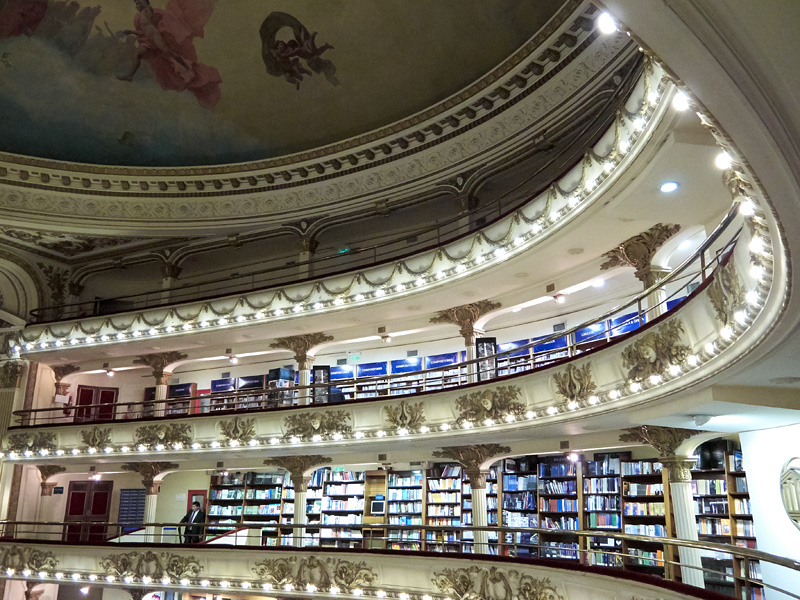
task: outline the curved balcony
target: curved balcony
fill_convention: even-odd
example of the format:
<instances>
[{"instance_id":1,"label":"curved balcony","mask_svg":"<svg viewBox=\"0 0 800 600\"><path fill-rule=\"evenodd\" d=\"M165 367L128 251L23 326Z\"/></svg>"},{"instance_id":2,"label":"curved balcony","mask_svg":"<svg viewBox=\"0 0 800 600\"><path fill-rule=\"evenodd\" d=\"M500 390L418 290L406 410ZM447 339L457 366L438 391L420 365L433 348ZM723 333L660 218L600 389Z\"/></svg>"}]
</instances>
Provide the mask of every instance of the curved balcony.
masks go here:
<instances>
[{"instance_id":1,"label":"curved balcony","mask_svg":"<svg viewBox=\"0 0 800 600\"><path fill-rule=\"evenodd\" d=\"M178 545L177 531L181 523L147 523L141 529L102 541L105 533L130 528L130 524L108 524L100 533L97 523L44 523L4 522L3 531L4 550L0 554L0 577L31 587L47 584L125 589L133 594L159 590L240 596L300 597L393 598L410 600L482 598L488 600L519 598L529 600L617 599L620 588L636 597L724 599L728 596L677 583L690 567L675 560L679 549L703 550L727 557L736 565L732 573L698 566L707 580L731 583L731 596L750 598L753 590L783 593L785 598L800 598L795 591L766 583L751 573L750 564L763 563L793 573L800 572L799 562L750 549L713 543L620 534L601 530L570 532L579 541L572 550L555 546L551 550L532 542L541 534L555 534L545 529L427 527L424 537L412 551L388 550L410 527L388 525L335 528L348 536L358 535L364 544L359 550L304 549L303 526L281 526L281 534L295 540L293 545L262 546L263 526L241 528L223 537L210 538L189 547ZM498 537L490 544L494 557L481 553L481 548L466 545L454 553L431 552L424 538L452 536L485 529ZM70 530L95 527L95 540L77 546L70 544ZM644 543L658 549L659 559L646 558L628 552L628 545Z\"/></svg>"}]
</instances>

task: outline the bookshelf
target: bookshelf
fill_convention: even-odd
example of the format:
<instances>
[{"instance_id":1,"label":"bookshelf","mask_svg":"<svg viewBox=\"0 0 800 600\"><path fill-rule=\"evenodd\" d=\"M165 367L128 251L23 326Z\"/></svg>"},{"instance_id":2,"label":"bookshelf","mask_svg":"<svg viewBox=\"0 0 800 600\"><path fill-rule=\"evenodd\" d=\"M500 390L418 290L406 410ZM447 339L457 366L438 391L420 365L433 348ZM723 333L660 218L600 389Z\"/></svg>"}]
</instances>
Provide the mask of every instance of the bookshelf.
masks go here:
<instances>
[{"instance_id":1,"label":"bookshelf","mask_svg":"<svg viewBox=\"0 0 800 600\"><path fill-rule=\"evenodd\" d=\"M621 459L619 455L596 455L595 460L585 463L583 471L583 507L584 529L616 531L621 531L622 525L621 470ZM593 565L614 566L621 566L621 541L608 538L591 536L588 540L588 550L599 550L604 553L588 553L588 563Z\"/></svg>"},{"instance_id":2,"label":"bookshelf","mask_svg":"<svg viewBox=\"0 0 800 600\"><path fill-rule=\"evenodd\" d=\"M576 531L580 529L579 508L583 489L579 484L581 465L580 457L574 462L565 457L547 457L541 460L538 467L538 481L539 519L541 528L556 531ZM579 547L577 537L572 542L570 537L562 534L549 534L541 533L539 543L539 554L541 558L549 558L579 560Z\"/></svg>"},{"instance_id":3,"label":"bookshelf","mask_svg":"<svg viewBox=\"0 0 800 600\"><path fill-rule=\"evenodd\" d=\"M283 474L247 472L244 477L243 524L251 525L256 524L262 524L261 537L262 545L276 545L279 532L278 526L281 520L283 497Z\"/></svg>"},{"instance_id":4,"label":"bookshelf","mask_svg":"<svg viewBox=\"0 0 800 600\"><path fill-rule=\"evenodd\" d=\"M498 503L499 497L498 470L501 464L497 463L490 467L486 483L487 523L490 526L498 524ZM462 525L469 526L473 524L472 515L472 493L469 481L465 475L462 482ZM472 531L465 531L462 535L462 541L467 542L462 545L462 551L469 553L473 552L474 535ZM498 532L488 532L489 554L498 554Z\"/></svg>"},{"instance_id":5,"label":"bookshelf","mask_svg":"<svg viewBox=\"0 0 800 600\"><path fill-rule=\"evenodd\" d=\"M435 465L427 471L427 492L425 517L426 525L431 526L458 526L462 525L461 516L462 467L456 463L440 463ZM455 532L445 532L426 530L426 549L444 552L461 552L461 547L460 535Z\"/></svg>"},{"instance_id":6,"label":"bookshelf","mask_svg":"<svg viewBox=\"0 0 800 600\"><path fill-rule=\"evenodd\" d=\"M392 525L419 525L420 529L398 530L390 530L388 535L387 548L395 550L421 550L422 528L424 517L424 501L425 495L424 474L422 470L388 472L387 483L387 505L388 523Z\"/></svg>"},{"instance_id":7,"label":"bookshelf","mask_svg":"<svg viewBox=\"0 0 800 600\"><path fill-rule=\"evenodd\" d=\"M668 492L668 484L665 473L662 469L662 464L655 459L621 462L622 519L623 532L636 535L648 535L656 537L666 537L669 528L667 520L665 496ZM664 574L663 547L657 542L624 542L622 552L633 559L626 561L625 567L633 570Z\"/></svg>"},{"instance_id":8,"label":"bookshelf","mask_svg":"<svg viewBox=\"0 0 800 600\"><path fill-rule=\"evenodd\" d=\"M321 547L346 548L357 548L362 546L362 535L361 530L349 530L328 528L324 525L359 525L363 524L365 481L365 472L328 470L324 474L321 504L320 532L319 537Z\"/></svg>"},{"instance_id":9,"label":"bookshelf","mask_svg":"<svg viewBox=\"0 0 800 600\"><path fill-rule=\"evenodd\" d=\"M732 544L740 547L753 549L757 549L746 474L743 467L742 454L740 450L734 450L725 453L725 472L728 494L728 503L731 528ZM756 582L751 583L750 596L746 597L745 586L737 579L734 583L734 595L738 598L745 598L745 600L762 600L764 596L763 586ZM744 572L745 566L744 561L738 558L733 558L733 570L741 576L747 575L750 579L761 580L761 570L759 561L750 561L748 566L749 574Z\"/></svg>"},{"instance_id":10,"label":"bookshelf","mask_svg":"<svg viewBox=\"0 0 800 600\"><path fill-rule=\"evenodd\" d=\"M208 523L207 534L211 536L221 535L240 526L242 522L243 506L245 495L245 481L241 473L231 473L225 472L219 475L212 476L209 491L209 507L207 517Z\"/></svg>"},{"instance_id":11,"label":"bookshelf","mask_svg":"<svg viewBox=\"0 0 800 600\"><path fill-rule=\"evenodd\" d=\"M364 538L363 547L373 549L386 549L386 529L380 526L387 524L387 471L383 470L365 471L364 504L364 512L363 523L372 527L361 532Z\"/></svg>"},{"instance_id":12,"label":"bookshelf","mask_svg":"<svg viewBox=\"0 0 800 600\"><path fill-rule=\"evenodd\" d=\"M306 514L307 526L304 531L303 546L319 546L319 527L321 515L322 493L324 478L329 468L325 467L314 471L307 487L306 498ZM294 524L294 486L290 477L284 476L284 482L282 511L281 524ZM290 544L294 533L292 528L281 529L281 544Z\"/></svg>"},{"instance_id":13,"label":"bookshelf","mask_svg":"<svg viewBox=\"0 0 800 600\"><path fill-rule=\"evenodd\" d=\"M535 456L524 456L526 457L504 459L503 466L502 493L502 524L507 527L518 528L535 528L539 527L538 506L538 491L537 460ZM538 557L538 535L524 532L511 534L506 534L505 542L509 544L516 543L516 555L522 557Z\"/></svg>"}]
</instances>

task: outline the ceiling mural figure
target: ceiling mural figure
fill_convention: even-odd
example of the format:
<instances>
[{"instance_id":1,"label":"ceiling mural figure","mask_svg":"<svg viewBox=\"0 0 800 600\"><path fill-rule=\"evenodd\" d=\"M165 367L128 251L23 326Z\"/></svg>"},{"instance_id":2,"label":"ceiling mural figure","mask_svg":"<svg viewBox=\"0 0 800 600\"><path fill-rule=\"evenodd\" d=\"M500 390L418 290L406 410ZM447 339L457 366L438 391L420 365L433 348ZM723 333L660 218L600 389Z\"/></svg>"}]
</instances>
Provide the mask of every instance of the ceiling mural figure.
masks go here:
<instances>
[{"instance_id":1,"label":"ceiling mural figure","mask_svg":"<svg viewBox=\"0 0 800 600\"><path fill-rule=\"evenodd\" d=\"M217 68L199 62L193 41L195 37L204 38L204 28L214 9L214 0L169 0L164 10L153 8L148 0L134 0L137 12L134 18L135 31L127 31L123 33L135 35L138 45L136 60L131 71L119 78L132 80L143 59L148 61L159 84L164 90L191 91L203 108L213 108L221 99L220 84L222 80Z\"/></svg>"},{"instance_id":2,"label":"ceiling mural figure","mask_svg":"<svg viewBox=\"0 0 800 600\"><path fill-rule=\"evenodd\" d=\"M331 84L338 85L339 81L335 76L336 68L332 61L321 58L324 52L333 48L328 42L317 48L315 39L318 32L311 33L294 17L286 13L276 11L269 14L260 27L260 35L262 43L262 56L268 74L278 77L282 76L299 90L304 75L312 75L312 71L324 75ZM295 38L285 41L277 38L283 28L290 28ZM304 68L301 58L308 68Z\"/></svg>"}]
</instances>

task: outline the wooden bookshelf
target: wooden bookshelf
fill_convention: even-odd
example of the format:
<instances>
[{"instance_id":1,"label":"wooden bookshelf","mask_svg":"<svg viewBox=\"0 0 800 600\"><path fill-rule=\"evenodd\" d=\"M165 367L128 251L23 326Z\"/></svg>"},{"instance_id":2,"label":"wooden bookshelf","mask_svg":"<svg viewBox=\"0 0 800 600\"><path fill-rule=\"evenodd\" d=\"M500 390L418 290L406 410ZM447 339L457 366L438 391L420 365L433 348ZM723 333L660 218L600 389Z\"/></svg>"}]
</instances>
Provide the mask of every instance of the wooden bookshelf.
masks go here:
<instances>
[{"instance_id":1,"label":"wooden bookshelf","mask_svg":"<svg viewBox=\"0 0 800 600\"><path fill-rule=\"evenodd\" d=\"M425 512L425 500L426 490L424 473L421 469L410 471L392 471L388 473L387 486L387 507L388 523L394 525L420 525L419 529L398 531L390 530L388 535L387 548L397 550L421 550Z\"/></svg>"},{"instance_id":2,"label":"wooden bookshelf","mask_svg":"<svg viewBox=\"0 0 800 600\"><path fill-rule=\"evenodd\" d=\"M502 522L503 526L514 528L538 528L539 524L538 509L538 483L537 460L535 456L516 457L503 460L503 474L501 490ZM505 544L516 544L516 555L522 557L538 557L538 535L522 532L513 534L506 534Z\"/></svg>"},{"instance_id":3,"label":"wooden bookshelf","mask_svg":"<svg viewBox=\"0 0 800 600\"><path fill-rule=\"evenodd\" d=\"M583 489L581 483L582 470L580 457L575 463L566 456L548 457L540 459L538 469L538 480L539 520L541 528L564 532L581 530L580 507L582 503ZM539 541L539 557L544 558L552 558L566 560L579 560L579 545L577 535L573 538L563 534L549 534L541 533Z\"/></svg>"},{"instance_id":4,"label":"wooden bookshelf","mask_svg":"<svg viewBox=\"0 0 800 600\"><path fill-rule=\"evenodd\" d=\"M462 522L461 514L462 466L456 463L440 463L435 465L427 472L427 489L425 511L426 526L460 526ZM426 548L433 551L450 552L461 552L461 541L459 533L446 533L438 531L426 530Z\"/></svg>"},{"instance_id":5,"label":"wooden bookshelf","mask_svg":"<svg viewBox=\"0 0 800 600\"><path fill-rule=\"evenodd\" d=\"M667 473L663 471L661 463L656 459L623 462L621 466L622 522L623 532L636 535L649 535L655 537L666 537L669 531L668 514L667 507L669 503ZM622 552L633 558L625 561L626 568L658 574L663 574L664 569L662 544L655 542L623 542ZM664 511L658 508L650 508L662 506ZM654 514L663 511L662 515ZM636 514L643 511L644 515ZM644 510L639 510L644 504Z\"/></svg>"}]
</instances>

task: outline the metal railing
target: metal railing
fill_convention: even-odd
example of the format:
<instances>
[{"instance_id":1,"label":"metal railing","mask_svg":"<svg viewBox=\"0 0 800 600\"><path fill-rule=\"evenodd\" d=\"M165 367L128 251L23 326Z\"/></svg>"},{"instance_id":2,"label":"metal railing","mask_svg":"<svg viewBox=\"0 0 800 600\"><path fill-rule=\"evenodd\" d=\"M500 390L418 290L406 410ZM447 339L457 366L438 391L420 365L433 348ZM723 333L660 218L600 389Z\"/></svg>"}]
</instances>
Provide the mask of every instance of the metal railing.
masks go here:
<instances>
[{"instance_id":1,"label":"metal railing","mask_svg":"<svg viewBox=\"0 0 800 600\"><path fill-rule=\"evenodd\" d=\"M462 386L472 383L523 374L604 346L636 330L664 312L667 304L675 300L684 289L695 288L697 294L713 275L717 267L728 259L741 231L737 228L711 258L706 255L736 219L738 209L735 203L718 226L691 255L665 278L622 304L568 330L537 339L529 344L473 360L408 373L338 380L329 384L295 385L279 388L215 393L194 397L169 398L164 400L18 410L13 413L19 426L32 426L46 424L103 422L147 418L172 418L180 416L199 416L220 412L241 412L283 409L302 404L314 404L314 399L329 398L332 385L339 388L345 401L356 402L387 398L391 396L425 393ZM645 299L666 286L675 286L672 293L653 306L644 307ZM510 357L525 351L527 356Z\"/></svg>"},{"instance_id":2,"label":"metal railing","mask_svg":"<svg viewBox=\"0 0 800 600\"><path fill-rule=\"evenodd\" d=\"M800 561L777 556L753 549L709 542L627 534L605 530L586 530L574 531L540 528L404 525L376 524L339 525L318 523L294 524L277 524L265 522L226 523L221 519L192 524L196 538L188 545L181 531L186 523L100 523L96 521L52 522L8 521L0 522L3 541L40 542L106 546L124 546L142 544L185 544L200 552L205 546L213 546L213 552L224 552L225 547L245 547L253 549L310 548L356 549L360 551L436 552L450 555L477 554L495 555L523 560L534 559L569 561L583 565L613 569L628 569L676 582L687 569L703 572L705 583L736 597L750 599L752 590L773 590L799 600L798 590L782 589L760 577L760 563L768 563L800 574ZM712 559L700 565L682 564L678 561L679 548L691 548ZM485 532L488 543L475 542L479 532Z\"/></svg>"}]
</instances>

